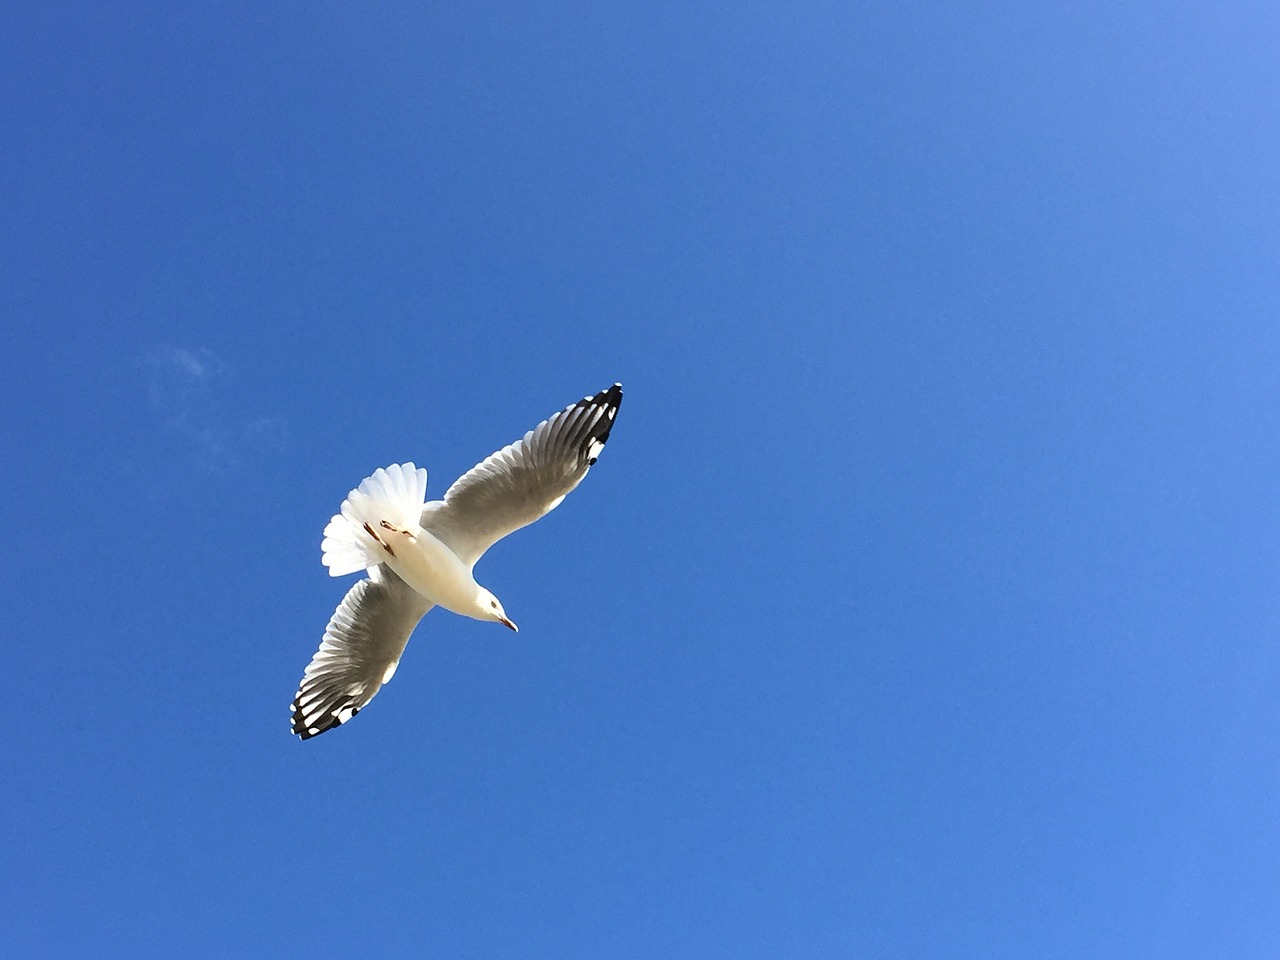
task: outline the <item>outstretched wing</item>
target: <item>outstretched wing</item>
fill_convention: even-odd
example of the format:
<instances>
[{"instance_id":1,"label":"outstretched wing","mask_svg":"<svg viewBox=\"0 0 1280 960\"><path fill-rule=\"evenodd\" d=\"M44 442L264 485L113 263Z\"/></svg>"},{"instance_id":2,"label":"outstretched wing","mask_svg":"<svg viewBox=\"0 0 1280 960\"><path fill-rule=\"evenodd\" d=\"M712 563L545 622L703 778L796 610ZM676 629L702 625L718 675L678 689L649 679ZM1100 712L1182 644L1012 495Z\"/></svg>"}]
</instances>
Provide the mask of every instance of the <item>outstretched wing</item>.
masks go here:
<instances>
[{"instance_id":1,"label":"outstretched wing","mask_svg":"<svg viewBox=\"0 0 1280 960\"><path fill-rule=\"evenodd\" d=\"M518 441L494 453L454 482L441 501L428 502L423 509L420 525L448 545L466 565L471 566L499 539L545 515L579 484L598 457L609 436L621 402L621 384L614 384L611 388L577 402L544 421Z\"/></svg>"},{"instance_id":2,"label":"outstretched wing","mask_svg":"<svg viewBox=\"0 0 1280 960\"><path fill-rule=\"evenodd\" d=\"M304 740L344 723L362 709L392 676L413 629L432 605L384 565L369 569L369 575L351 588L329 621L319 649L307 667L292 705L292 731Z\"/></svg>"}]
</instances>

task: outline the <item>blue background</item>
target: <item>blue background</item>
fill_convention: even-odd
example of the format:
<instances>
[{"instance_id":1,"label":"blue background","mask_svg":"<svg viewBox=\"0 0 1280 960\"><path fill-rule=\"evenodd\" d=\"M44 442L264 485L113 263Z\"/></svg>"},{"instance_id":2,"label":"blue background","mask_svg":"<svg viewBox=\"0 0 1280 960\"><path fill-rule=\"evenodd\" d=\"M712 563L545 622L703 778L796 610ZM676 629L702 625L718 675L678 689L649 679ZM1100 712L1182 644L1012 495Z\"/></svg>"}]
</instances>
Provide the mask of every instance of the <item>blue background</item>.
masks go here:
<instances>
[{"instance_id":1,"label":"blue background","mask_svg":"<svg viewBox=\"0 0 1280 960\"><path fill-rule=\"evenodd\" d=\"M1275 957L1280 949L1280 657L1276 645L1279 565L1280 13L1274 3L234 4L72 3L13 3L0 42L0 404L4 733L0 743L0 931L12 956L866 957ZM288 701L344 589L319 564L319 534L347 491L379 464L411 459L430 468L432 493L555 410L617 380L627 392L610 445L587 481L550 517L500 544L478 568L522 632L434 612L420 625L395 679L353 723L304 744L288 734Z\"/></svg>"}]
</instances>

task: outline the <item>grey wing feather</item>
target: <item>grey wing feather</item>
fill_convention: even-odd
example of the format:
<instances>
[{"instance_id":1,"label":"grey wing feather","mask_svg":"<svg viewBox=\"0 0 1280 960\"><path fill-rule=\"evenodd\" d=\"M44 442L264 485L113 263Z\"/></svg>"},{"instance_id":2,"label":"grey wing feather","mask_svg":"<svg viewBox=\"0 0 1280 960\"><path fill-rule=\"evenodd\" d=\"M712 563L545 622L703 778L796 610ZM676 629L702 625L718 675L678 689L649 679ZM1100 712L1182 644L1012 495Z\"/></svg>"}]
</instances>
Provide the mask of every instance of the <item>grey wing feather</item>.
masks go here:
<instances>
[{"instance_id":1,"label":"grey wing feather","mask_svg":"<svg viewBox=\"0 0 1280 960\"><path fill-rule=\"evenodd\" d=\"M413 628L432 605L384 565L370 569L370 576L352 586L330 619L320 647L306 669L292 706L292 731L303 739L318 735L350 719L370 701L395 670Z\"/></svg>"},{"instance_id":2,"label":"grey wing feather","mask_svg":"<svg viewBox=\"0 0 1280 960\"><path fill-rule=\"evenodd\" d=\"M425 504L420 525L446 543L468 566L473 565L494 542L545 515L581 482L607 441L622 398L621 384L617 384L566 408L539 424L520 440L497 451L458 479L446 492L443 499Z\"/></svg>"}]
</instances>

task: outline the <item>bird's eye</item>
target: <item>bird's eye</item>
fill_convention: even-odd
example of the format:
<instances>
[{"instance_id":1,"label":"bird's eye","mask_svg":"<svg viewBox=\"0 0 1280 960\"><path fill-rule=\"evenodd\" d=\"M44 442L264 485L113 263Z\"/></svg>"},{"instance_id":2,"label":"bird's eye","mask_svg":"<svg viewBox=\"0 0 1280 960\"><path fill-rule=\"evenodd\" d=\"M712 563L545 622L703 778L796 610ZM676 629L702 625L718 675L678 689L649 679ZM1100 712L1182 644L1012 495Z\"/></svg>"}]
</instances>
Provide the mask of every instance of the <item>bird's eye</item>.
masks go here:
<instances>
[{"instance_id":1,"label":"bird's eye","mask_svg":"<svg viewBox=\"0 0 1280 960\"><path fill-rule=\"evenodd\" d=\"M496 609L497 605L496 601L491 601L491 607L495 609Z\"/></svg>"}]
</instances>

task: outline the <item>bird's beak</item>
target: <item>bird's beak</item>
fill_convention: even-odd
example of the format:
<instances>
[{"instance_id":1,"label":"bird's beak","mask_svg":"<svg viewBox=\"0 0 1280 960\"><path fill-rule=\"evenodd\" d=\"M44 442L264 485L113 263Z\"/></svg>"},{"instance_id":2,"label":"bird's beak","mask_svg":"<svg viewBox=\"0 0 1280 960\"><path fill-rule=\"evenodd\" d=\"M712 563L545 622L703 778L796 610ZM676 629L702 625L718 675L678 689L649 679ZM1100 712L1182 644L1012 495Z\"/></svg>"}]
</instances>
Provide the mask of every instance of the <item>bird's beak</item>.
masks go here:
<instances>
[{"instance_id":1,"label":"bird's beak","mask_svg":"<svg viewBox=\"0 0 1280 960\"><path fill-rule=\"evenodd\" d=\"M502 623L513 631L518 633L518 628L516 624L506 617L505 616L500 619Z\"/></svg>"}]
</instances>

